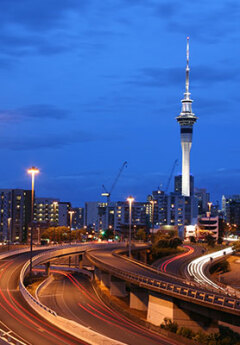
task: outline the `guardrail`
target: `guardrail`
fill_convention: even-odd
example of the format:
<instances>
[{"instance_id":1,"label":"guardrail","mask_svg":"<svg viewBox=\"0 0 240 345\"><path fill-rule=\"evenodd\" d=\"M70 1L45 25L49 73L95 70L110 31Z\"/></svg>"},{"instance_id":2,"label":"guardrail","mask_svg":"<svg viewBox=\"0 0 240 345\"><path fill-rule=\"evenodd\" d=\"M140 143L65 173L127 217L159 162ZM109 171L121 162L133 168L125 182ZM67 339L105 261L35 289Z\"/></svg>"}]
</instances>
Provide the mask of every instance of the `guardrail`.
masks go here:
<instances>
[{"instance_id":1,"label":"guardrail","mask_svg":"<svg viewBox=\"0 0 240 345\"><path fill-rule=\"evenodd\" d=\"M233 253L233 251L232 247L228 247L219 251L208 254L195 259L188 264L187 269L189 275L193 277L198 283L207 285L218 290L220 290L224 293L226 293L226 290L214 282L206 276L204 272L206 268L209 264L213 263L214 260L217 260L225 256Z\"/></svg>"},{"instance_id":2,"label":"guardrail","mask_svg":"<svg viewBox=\"0 0 240 345\"><path fill-rule=\"evenodd\" d=\"M64 318L57 315L55 311L47 307L40 302L30 294L24 285L24 277L28 274L29 270L30 261L28 260L24 265L21 271L20 276L19 288L24 298L31 307L39 314L47 320L60 328L66 332L74 336L79 339L83 340L91 344L96 345L126 345L123 343L107 337L85 327L73 321ZM112 244L101 245L95 244L82 245L70 246L66 246L59 249L51 250L41 254L34 256L32 262L34 266L50 259L57 256L75 254L86 251L87 249L95 247L96 248L100 246L103 247L108 247Z\"/></svg>"},{"instance_id":3,"label":"guardrail","mask_svg":"<svg viewBox=\"0 0 240 345\"><path fill-rule=\"evenodd\" d=\"M30 252L30 248L28 247L26 248L24 248L16 250L5 251L5 252L0 254L0 260L3 259L16 255L28 252ZM37 247L33 247L33 251L50 250L54 248L58 248L62 246L63 245L59 245L57 246L52 245L50 246L45 246Z\"/></svg>"},{"instance_id":4,"label":"guardrail","mask_svg":"<svg viewBox=\"0 0 240 345\"><path fill-rule=\"evenodd\" d=\"M151 271L163 277L167 277L172 280L177 281L184 284L194 286L192 287L196 287L196 285L194 282L190 281L190 282L185 279L178 276L173 275L166 272L163 272L157 268L153 267L153 266L146 263L143 263L135 259L124 256L124 257L119 253L122 253L126 251L127 249L126 250L122 249L117 249L111 254L116 257L122 258L127 261L131 262L141 267L146 268ZM148 246L146 249L149 248Z\"/></svg>"},{"instance_id":5,"label":"guardrail","mask_svg":"<svg viewBox=\"0 0 240 345\"><path fill-rule=\"evenodd\" d=\"M240 300L238 299L223 295L208 292L198 289L161 280L149 278L145 276L133 273L127 270L123 270L112 266L103 262L94 256L91 252L87 252L86 255L89 260L95 265L101 269L104 270L117 277L135 284L148 289L166 294L182 299L190 301L197 303L205 303L209 307L217 309L220 307L226 311L230 311L235 314L240 315Z\"/></svg>"},{"instance_id":6,"label":"guardrail","mask_svg":"<svg viewBox=\"0 0 240 345\"><path fill-rule=\"evenodd\" d=\"M4 341L4 344L19 345L28 345L17 338L5 331L1 329L0 330L0 339Z\"/></svg>"}]
</instances>

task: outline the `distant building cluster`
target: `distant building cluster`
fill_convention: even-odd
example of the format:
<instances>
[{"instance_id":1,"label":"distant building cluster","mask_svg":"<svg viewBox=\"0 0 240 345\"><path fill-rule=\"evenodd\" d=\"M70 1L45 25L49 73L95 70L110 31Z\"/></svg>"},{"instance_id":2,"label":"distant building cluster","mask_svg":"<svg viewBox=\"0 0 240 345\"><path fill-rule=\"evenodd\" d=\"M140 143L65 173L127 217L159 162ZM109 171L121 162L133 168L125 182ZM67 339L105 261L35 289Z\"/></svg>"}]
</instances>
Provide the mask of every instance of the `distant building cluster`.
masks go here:
<instances>
[{"instance_id":1,"label":"distant building cluster","mask_svg":"<svg viewBox=\"0 0 240 345\"><path fill-rule=\"evenodd\" d=\"M28 241L28 228L32 222L31 205L31 190L15 189L0 189L0 241L20 242L24 242ZM35 197L34 202L33 227L41 231L51 226L69 226L70 224L69 210L74 211L72 221L72 229L78 229L83 227L84 221L83 208L72 208L70 202L62 202L58 199L54 198L43 198Z\"/></svg>"},{"instance_id":2,"label":"distant building cluster","mask_svg":"<svg viewBox=\"0 0 240 345\"><path fill-rule=\"evenodd\" d=\"M97 232L108 229L112 229L123 237L128 234L130 215L133 232L143 228L148 233L154 232L160 229L167 234L171 231L177 232L186 239L194 239L202 242L210 234L216 241L219 236L219 225L222 220L240 227L240 194L222 198L222 211L219 210L219 205L211 205L209 193L204 189L194 188L194 178L190 173L190 153L192 144L193 128L197 118L192 111L192 101L189 89L189 43L187 39L187 57L185 90L180 114L176 118L180 126L180 130L182 153L182 174L174 177L174 191L170 193L166 192L173 174L173 169L169 178L166 190L155 189L143 202L134 201L130 208L128 201L111 202L110 197L121 173L128 164L125 160L109 192L103 185L105 191L102 195L107 197L106 202L86 202L84 207L73 208L70 202L63 202L55 198L45 198L35 197L32 211L31 191L20 189L0 189L0 241L24 242L29 240L29 227L34 228L35 239L39 240L40 235L47 227L67 226L73 229L87 228Z\"/></svg>"}]
</instances>

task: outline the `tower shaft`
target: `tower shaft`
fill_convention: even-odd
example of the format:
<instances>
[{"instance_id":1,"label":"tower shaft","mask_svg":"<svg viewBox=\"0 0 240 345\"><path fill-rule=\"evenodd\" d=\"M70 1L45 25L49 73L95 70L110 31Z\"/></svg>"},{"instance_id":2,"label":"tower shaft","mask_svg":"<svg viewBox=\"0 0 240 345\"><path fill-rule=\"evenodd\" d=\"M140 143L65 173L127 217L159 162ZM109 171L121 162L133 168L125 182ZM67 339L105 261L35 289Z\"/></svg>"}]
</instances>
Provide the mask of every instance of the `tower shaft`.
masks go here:
<instances>
[{"instance_id":1,"label":"tower shaft","mask_svg":"<svg viewBox=\"0 0 240 345\"><path fill-rule=\"evenodd\" d=\"M176 118L180 125L181 135L182 159L182 195L186 196L190 196L190 152L192 144L192 140L193 126L197 119L196 115L192 111L192 101L190 97L189 86L189 70L190 72L189 63L189 38L187 38L187 56L186 75L185 88L184 99L180 102L182 102L182 109L180 115Z\"/></svg>"},{"instance_id":2,"label":"tower shaft","mask_svg":"<svg viewBox=\"0 0 240 345\"><path fill-rule=\"evenodd\" d=\"M181 143L182 149L182 195L189 196L190 196L190 155L191 145L193 145L189 142L183 142Z\"/></svg>"}]
</instances>

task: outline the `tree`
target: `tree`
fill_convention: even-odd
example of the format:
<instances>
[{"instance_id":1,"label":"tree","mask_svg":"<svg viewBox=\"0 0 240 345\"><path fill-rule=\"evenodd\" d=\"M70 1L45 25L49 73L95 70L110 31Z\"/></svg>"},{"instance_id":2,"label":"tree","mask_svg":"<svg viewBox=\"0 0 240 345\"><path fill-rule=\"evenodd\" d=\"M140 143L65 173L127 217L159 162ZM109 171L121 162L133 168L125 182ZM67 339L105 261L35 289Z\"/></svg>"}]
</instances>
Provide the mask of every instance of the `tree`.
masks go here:
<instances>
[{"instance_id":1,"label":"tree","mask_svg":"<svg viewBox=\"0 0 240 345\"><path fill-rule=\"evenodd\" d=\"M136 235L136 239L139 240L145 241L146 239L146 233L144 229L139 229L138 231L137 229Z\"/></svg>"},{"instance_id":2,"label":"tree","mask_svg":"<svg viewBox=\"0 0 240 345\"><path fill-rule=\"evenodd\" d=\"M103 230L100 232L100 238L103 240L113 239L114 238L114 234L113 230L108 228L109 229Z\"/></svg>"},{"instance_id":3,"label":"tree","mask_svg":"<svg viewBox=\"0 0 240 345\"><path fill-rule=\"evenodd\" d=\"M240 251L240 241L236 241L233 245L233 249L238 252Z\"/></svg>"},{"instance_id":4,"label":"tree","mask_svg":"<svg viewBox=\"0 0 240 345\"><path fill-rule=\"evenodd\" d=\"M208 246L214 247L216 239L215 241L215 239L209 232L205 237L206 243L207 241Z\"/></svg>"},{"instance_id":5,"label":"tree","mask_svg":"<svg viewBox=\"0 0 240 345\"><path fill-rule=\"evenodd\" d=\"M191 243L196 243L196 238L194 236L190 236L189 238Z\"/></svg>"}]
</instances>

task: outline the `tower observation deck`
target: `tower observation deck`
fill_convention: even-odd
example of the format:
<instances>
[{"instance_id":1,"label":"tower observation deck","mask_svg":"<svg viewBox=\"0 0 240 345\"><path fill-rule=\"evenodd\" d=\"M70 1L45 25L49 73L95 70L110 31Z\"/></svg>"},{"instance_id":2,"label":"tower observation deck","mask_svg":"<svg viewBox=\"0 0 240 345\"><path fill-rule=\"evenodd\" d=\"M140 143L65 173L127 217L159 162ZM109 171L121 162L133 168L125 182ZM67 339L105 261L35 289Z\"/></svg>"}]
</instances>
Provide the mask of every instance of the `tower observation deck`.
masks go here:
<instances>
[{"instance_id":1,"label":"tower observation deck","mask_svg":"<svg viewBox=\"0 0 240 345\"><path fill-rule=\"evenodd\" d=\"M176 118L180 125L181 140L182 154L182 195L186 196L190 196L190 153L192 142L193 126L197 119L196 115L192 111L192 105L193 99L192 101L190 97L189 86L189 70L190 72L189 63L189 37L187 37L187 49L186 54L187 58L186 75L185 90L184 97L181 102L182 102L182 107L180 115Z\"/></svg>"}]
</instances>

